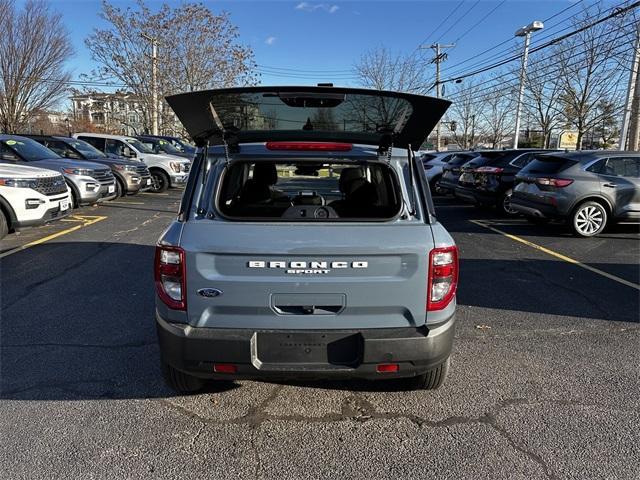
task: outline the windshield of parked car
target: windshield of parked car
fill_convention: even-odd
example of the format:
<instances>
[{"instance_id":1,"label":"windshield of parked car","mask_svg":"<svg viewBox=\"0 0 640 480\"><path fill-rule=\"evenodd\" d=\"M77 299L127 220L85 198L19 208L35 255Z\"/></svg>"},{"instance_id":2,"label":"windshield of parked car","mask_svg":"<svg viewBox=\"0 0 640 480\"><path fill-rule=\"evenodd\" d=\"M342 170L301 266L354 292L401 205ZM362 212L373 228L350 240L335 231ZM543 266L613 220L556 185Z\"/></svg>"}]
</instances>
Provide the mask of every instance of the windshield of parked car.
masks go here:
<instances>
[{"instance_id":1,"label":"windshield of parked car","mask_svg":"<svg viewBox=\"0 0 640 480\"><path fill-rule=\"evenodd\" d=\"M224 175L216 204L224 215L233 219L259 218L267 220L332 221L365 219L370 220L381 220L393 218L399 213L401 206L401 194L395 175L388 165L381 163L360 164L293 162L282 163L261 161L257 162L241 161L231 165Z\"/></svg>"},{"instance_id":2,"label":"windshield of parked car","mask_svg":"<svg viewBox=\"0 0 640 480\"><path fill-rule=\"evenodd\" d=\"M126 141L137 150L142 153L152 154L155 152L145 144L138 140L133 138L127 138Z\"/></svg>"},{"instance_id":3,"label":"windshield of parked car","mask_svg":"<svg viewBox=\"0 0 640 480\"><path fill-rule=\"evenodd\" d=\"M15 137L1 140L2 143L17 154L23 161L35 161L44 159L59 158L61 157L59 155L34 140L21 137Z\"/></svg>"},{"instance_id":4,"label":"windshield of parked car","mask_svg":"<svg viewBox=\"0 0 640 480\"><path fill-rule=\"evenodd\" d=\"M143 144L156 153L164 152L170 154L178 154L181 152L173 146L169 141L163 139L153 138L144 138L140 140Z\"/></svg>"},{"instance_id":5,"label":"windshield of parked car","mask_svg":"<svg viewBox=\"0 0 640 480\"><path fill-rule=\"evenodd\" d=\"M79 152L87 159L98 158L103 158L107 156L104 153L94 147L90 144L84 141L80 140L74 140L69 142L70 145Z\"/></svg>"}]
</instances>

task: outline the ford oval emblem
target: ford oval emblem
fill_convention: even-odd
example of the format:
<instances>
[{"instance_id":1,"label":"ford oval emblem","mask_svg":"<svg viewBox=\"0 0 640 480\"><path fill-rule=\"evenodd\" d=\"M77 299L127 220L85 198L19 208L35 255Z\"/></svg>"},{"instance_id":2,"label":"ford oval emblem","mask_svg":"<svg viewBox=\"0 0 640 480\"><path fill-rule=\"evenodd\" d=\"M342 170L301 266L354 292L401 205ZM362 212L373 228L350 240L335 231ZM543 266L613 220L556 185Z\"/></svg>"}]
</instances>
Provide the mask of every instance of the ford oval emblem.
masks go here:
<instances>
[{"instance_id":1,"label":"ford oval emblem","mask_svg":"<svg viewBox=\"0 0 640 480\"><path fill-rule=\"evenodd\" d=\"M201 296L209 298L213 298L222 295L223 292L221 290L213 288L202 288L197 291L197 293Z\"/></svg>"}]
</instances>

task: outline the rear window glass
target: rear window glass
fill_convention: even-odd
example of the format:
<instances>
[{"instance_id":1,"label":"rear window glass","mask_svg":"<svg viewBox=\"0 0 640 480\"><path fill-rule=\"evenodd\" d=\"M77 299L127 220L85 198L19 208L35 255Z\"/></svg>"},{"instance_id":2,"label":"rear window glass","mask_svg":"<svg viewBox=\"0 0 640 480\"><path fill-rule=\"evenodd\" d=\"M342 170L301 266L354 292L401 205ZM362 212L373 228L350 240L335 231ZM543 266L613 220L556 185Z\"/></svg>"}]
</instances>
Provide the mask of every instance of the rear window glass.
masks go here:
<instances>
[{"instance_id":1,"label":"rear window glass","mask_svg":"<svg viewBox=\"0 0 640 480\"><path fill-rule=\"evenodd\" d=\"M448 165L451 166L459 166L464 164L477 157L472 155L460 154L456 154L448 161Z\"/></svg>"},{"instance_id":2,"label":"rear window glass","mask_svg":"<svg viewBox=\"0 0 640 480\"><path fill-rule=\"evenodd\" d=\"M392 169L385 164L361 164L293 162L282 163L261 161L257 162L241 161L232 164L224 174L221 187L218 191L217 208L223 215L231 219L251 219L293 221L349 221L362 220L379 221L394 218L400 211L402 201L397 179Z\"/></svg>"},{"instance_id":3,"label":"rear window glass","mask_svg":"<svg viewBox=\"0 0 640 480\"><path fill-rule=\"evenodd\" d=\"M560 157L550 156L546 155L544 156L538 156L527 165L522 171L523 173L538 174L552 174L557 173L568 168L576 163L575 161Z\"/></svg>"}]
</instances>

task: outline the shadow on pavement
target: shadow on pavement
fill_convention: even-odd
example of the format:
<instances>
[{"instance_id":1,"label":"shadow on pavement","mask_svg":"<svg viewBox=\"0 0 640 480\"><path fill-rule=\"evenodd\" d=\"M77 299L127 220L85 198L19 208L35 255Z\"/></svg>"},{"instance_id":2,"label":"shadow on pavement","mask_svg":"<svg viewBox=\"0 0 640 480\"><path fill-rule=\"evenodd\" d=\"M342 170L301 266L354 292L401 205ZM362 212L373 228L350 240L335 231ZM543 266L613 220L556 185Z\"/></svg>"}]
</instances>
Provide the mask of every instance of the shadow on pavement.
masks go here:
<instances>
[{"instance_id":1,"label":"shadow on pavement","mask_svg":"<svg viewBox=\"0 0 640 480\"><path fill-rule=\"evenodd\" d=\"M118 243L92 242L54 243L37 246L2 259L0 333L0 398L50 400L116 398L152 398L173 396L172 392L164 386L159 367L159 354L154 323L153 246ZM459 303L500 310L505 309L538 314L542 313L611 320L638 321L638 292L609 281L593 283L573 266L561 262L528 260L512 261L462 259ZM325 388L397 390L398 386L358 382L322 382ZM223 388L237 388L233 383Z\"/></svg>"}]
</instances>

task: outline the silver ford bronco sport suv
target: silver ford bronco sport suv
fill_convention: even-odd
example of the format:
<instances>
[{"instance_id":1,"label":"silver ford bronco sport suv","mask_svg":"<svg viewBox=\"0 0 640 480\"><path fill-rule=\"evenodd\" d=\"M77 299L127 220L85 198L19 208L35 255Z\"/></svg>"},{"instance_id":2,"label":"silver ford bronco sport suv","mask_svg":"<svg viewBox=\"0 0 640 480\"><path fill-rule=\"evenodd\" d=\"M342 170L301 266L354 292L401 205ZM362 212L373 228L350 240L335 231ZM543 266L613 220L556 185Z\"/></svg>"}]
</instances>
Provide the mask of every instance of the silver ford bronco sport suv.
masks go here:
<instances>
[{"instance_id":1,"label":"silver ford bronco sport suv","mask_svg":"<svg viewBox=\"0 0 640 480\"><path fill-rule=\"evenodd\" d=\"M169 386L182 393L199 391L205 381L244 378L339 378L400 379L413 388L436 389L446 378L454 334L458 255L453 239L436 220L424 169L413 153L448 108L448 101L411 94L338 87L247 87L194 92L167 97L168 102L200 149L182 199L179 215L158 240L155 259L156 316L163 371Z\"/></svg>"}]
</instances>

